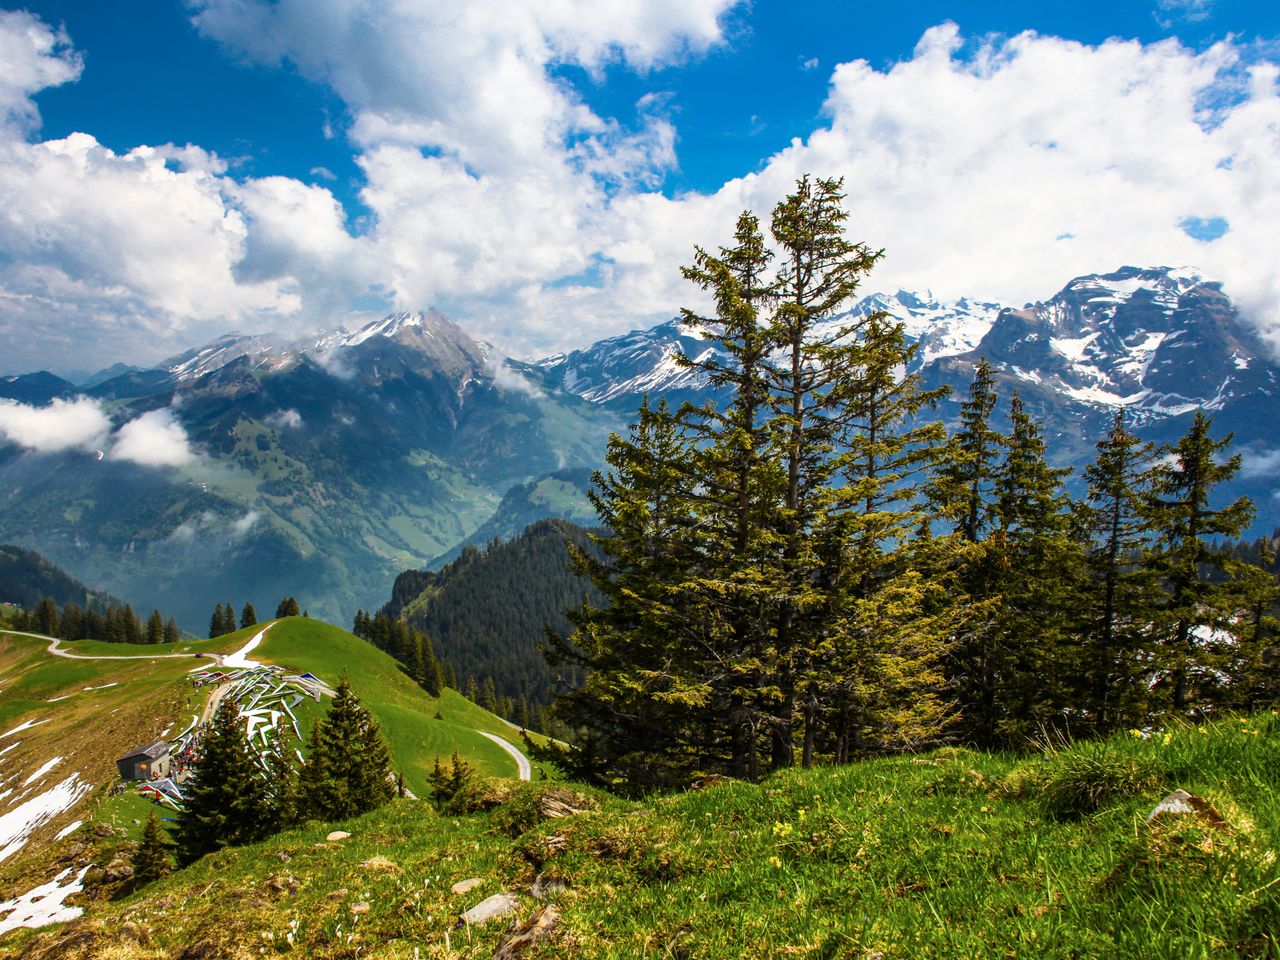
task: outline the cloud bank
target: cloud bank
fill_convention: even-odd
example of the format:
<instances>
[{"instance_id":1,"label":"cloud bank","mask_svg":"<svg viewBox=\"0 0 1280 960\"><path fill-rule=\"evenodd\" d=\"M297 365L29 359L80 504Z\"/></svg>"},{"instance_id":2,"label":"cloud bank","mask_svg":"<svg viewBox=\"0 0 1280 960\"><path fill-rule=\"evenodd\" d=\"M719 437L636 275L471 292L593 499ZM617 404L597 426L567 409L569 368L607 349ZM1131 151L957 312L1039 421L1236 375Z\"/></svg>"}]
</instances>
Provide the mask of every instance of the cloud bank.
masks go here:
<instances>
[{"instance_id":1,"label":"cloud bank","mask_svg":"<svg viewBox=\"0 0 1280 960\"><path fill-rule=\"evenodd\" d=\"M104 447L111 423L97 402L83 396L72 400L55 399L48 406L38 407L0 398L0 437L27 449L42 453L52 453L72 450L93 451Z\"/></svg>"},{"instance_id":2,"label":"cloud bank","mask_svg":"<svg viewBox=\"0 0 1280 960\"><path fill-rule=\"evenodd\" d=\"M743 207L765 214L803 172L845 177L853 234L889 254L870 282L877 289L927 287L944 296L973 295L1015 303L1046 297L1073 275L1125 265L1194 265L1216 278L1259 325L1275 334L1280 325L1280 276L1259 252L1275 248L1280 214L1280 69L1265 49L1231 41L1196 52L1171 41L1149 45L1115 39L1096 46L1031 33L972 42L952 23L927 30L910 58L883 68L855 60L832 67L823 121L759 167L710 194L665 195L659 187L678 161L678 128L662 97L646 96L630 126L591 110L557 71L561 68L651 70L722 46L729 0L581 4L392 0L353 7L339 0L201 0L191 5L195 25L238 57L290 67L333 89L346 103L370 221L354 233L330 190L284 177L237 178L218 157L194 146L146 145L115 154L87 132L39 141L34 93L78 78L81 63L68 38L27 12L0 13L0 255L0 337L16 347L10 363L35 368L54 349L90 365L121 359L153 359L232 328L259 330L350 325L372 295L391 309L443 308L473 333L516 355L540 355L655 322L700 301L678 274L695 244L724 243Z\"/></svg>"},{"instance_id":3,"label":"cloud bank","mask_svg":"<svg viewBox=\"0 0 1280 960\"><path fill-rule=\"evenodd\" d=\"M153 410L126 422L112 434L110 420L99 401L82 396L71 400L55 399L48 405L40 407L0 398L0 438L37 453L56 453L69 451L98 452L113 460L125 461L149 467L178 467L194 462L197 458L186 431L170 409Z\"/></svg>"}]
</instances>

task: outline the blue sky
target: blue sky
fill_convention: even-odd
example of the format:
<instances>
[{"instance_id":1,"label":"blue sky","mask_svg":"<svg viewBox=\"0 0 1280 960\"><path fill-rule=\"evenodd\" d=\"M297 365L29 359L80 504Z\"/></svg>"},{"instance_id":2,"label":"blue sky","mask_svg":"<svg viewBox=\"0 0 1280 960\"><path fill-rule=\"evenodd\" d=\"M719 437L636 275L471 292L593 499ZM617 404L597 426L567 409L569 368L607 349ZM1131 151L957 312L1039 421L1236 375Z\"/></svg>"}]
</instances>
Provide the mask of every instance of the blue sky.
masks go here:
<instances>
[{"instance_id":1,"label":"blue sky","mask_svg":"<svg viewBox=\"0 0 1280 960\"><path fill-rule=\"evenodd\" d=\"M1196 265L1220 279L1264 328L1276 323L1280 287L1250 256L1277 230L1280 5L1219 0L896 4L699 0L507 3L452 0L367 2L356 17L341 0L202 0L140 4L48 0L7 9L0 21L0 198L13 213L0 227L0 341L9 345L7 368L96 367L118 360L150 361L232 328L294 333L359 322L372 312L438 306L514 355L537 355L664 319L694 299L677 274L693 245L722 242L742 206L766 212L800 172L847 176L853 227L890 254L872 287L909 286L1016 301L1049 296L1073 275L1134 262Z\"/></svg>"}]
</instances>

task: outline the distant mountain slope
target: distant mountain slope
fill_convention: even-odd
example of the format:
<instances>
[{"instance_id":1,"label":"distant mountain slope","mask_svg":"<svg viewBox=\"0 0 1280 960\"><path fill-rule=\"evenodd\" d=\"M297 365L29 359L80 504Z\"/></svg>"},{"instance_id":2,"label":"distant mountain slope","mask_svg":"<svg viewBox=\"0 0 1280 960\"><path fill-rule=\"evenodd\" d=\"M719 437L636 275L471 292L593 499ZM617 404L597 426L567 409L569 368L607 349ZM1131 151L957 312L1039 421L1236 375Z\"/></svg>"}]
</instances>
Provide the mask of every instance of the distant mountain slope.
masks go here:
<instances>
[{"instance_id":1,"label":"distant mountain slope","mask_svg":"<svg viewBox=\"0 0 1280 960\"><path fill-rule=\"evenodd\" d=\"M45 405L55 398L72 396L76 391L75 385L47 371L41 371L22 375L0 376L0 399L7 399L29 404Z\"/></svg>"},{"instance_id":2,"label":"distant mountain slope","mask_svg":"<svg viewBox=\"0 0 1280 960\"><path fill-rule=\"evenodd\" d=\"M0 602L10 602L31 610L44 596L52 597L60 606L71 602L83 608L91 605L104 608L122 603L107 593L90 589L35 552L9 544L0 544Z\"/></svg>"},{"instance_id":3,"label":"distant mountain slope","mask_svg":"<svg viewBox=\"0 0 1280 960\"><path fill-rule=\"evenodd\" d=\"M346 622L358 607L374 607L398 570L427 563L469 538L496 510L507 491L567 466L593 467L619 417L573 395L545 393L441 314L395 314L352 333L336 332L285 345L264 337L229 336L174 358L162 370L126 371L91 388L117 426L157 410L180 426L196 456L178 467L147 467L79 451L39 455L0 441L0 538L39 548L74 574L192 623L207 617L212 603L230 599L271 610L282 595L294 595L313 613ZM493 521L502 536L518 532L518 518ZM547 482L547 510L568 499Z\"/></svg>"},{"instance_id":4,"label":"distant mountain slope","mask_svg":"<svg viewBox=\"0 0 1280 960\"><path fill-rule=\"evenodd\" d=\"M543 520L533 524L509 542L493 542L483 549L468 546L457 559L438 571L406 571L397 578L391 600L382 609L393 617L399 616L431 638L436 654L454 664L461 682L493 678L498 695L527 696L532 703L549 703L556 676L537 649L543 641L545 624L564 636L571 629L563 611L580 605L584 598L601 601L593 586L567 569L569 541L588 551L596 551L584 528L564 520Z\"/></svg>"}]
</instances>

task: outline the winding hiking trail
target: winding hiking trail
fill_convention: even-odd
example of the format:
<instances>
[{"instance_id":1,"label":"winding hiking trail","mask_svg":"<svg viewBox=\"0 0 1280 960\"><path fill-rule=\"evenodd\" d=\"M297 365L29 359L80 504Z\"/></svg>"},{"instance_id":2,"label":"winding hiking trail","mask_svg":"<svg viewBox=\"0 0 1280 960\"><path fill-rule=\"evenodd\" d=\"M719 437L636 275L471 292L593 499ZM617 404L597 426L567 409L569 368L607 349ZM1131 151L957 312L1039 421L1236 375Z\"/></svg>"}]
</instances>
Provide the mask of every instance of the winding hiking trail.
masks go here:
<instances>
[{"instance_id":1,"label":"winding hiking trail","mask_svg":"<svg viewBox=\"0 0 1280 960\"><path fill-rule=\"evenodd\" d=\"M511 756L516 761L518 772L518 778L523 781L531 781L531 765L529 759L516 747L508 741L496 735L483 731L476 731L477 733L495 743Z\"/></svg>"},{"instance_id":2,"label":"winding hiking trail","mask_svg":"<svg viewBox=\"0 0 1280 960\"><path fill-rule=\"evenodd\" d=\"M6 629L0 633L35 638L49 641L47 652L52 655L70 659L93 660L121 660L192 659L197 655L190 653L181 653L113 656L76 654L61 648L61 639L40 634ZM220 667L228 667L234 669L264 666L259 662L248 659L248 655L261 644L267 632L273 624L268 624L243 646L232 654L203 653L199 655L202 659L212 659ZM531 764L527 756L512 743L497 735L477 730L479 734L502 748L516 762L518 778L523 781L531 781ZM229 687L218 685L213 690L200 715L199 722L203 723L213 716L219 703ZM323 694L331 698L336 692L321 682L320 687Z\"/></svg>"}]
</instances>

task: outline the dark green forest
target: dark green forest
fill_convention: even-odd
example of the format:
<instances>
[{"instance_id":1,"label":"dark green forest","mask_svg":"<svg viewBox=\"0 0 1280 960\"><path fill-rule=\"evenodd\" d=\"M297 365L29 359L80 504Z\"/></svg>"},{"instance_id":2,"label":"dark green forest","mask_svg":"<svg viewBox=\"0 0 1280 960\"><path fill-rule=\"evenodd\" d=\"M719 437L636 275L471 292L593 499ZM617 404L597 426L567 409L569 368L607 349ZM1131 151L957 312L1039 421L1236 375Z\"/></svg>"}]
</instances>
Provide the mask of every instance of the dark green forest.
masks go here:
<instances>
[{"instance_id":1,"label":"dark green forest","mask_svg":"<svg viewBox=\"0 0 1280 960\"><path fill-rule=\"evenodd\" d=\"M605 598L571 611L572 635L550 645L554 665L583 671L583 685L559 695L553 713L584 736L573 746L540 751L581 778L631 792L683 786L712 773L755 779L771 771L959 742L985 748L1025 749L1047 737L1082 737L1275 703L1280 693L1275 611L1280 594L1264 544L1261 567L1213 544L1241 537L1255 513L1247 498L1224 503L1219 490L1241 467L1202 411L1177 443L1156 449L1134 434L1120 411L1083 474L1087 494L1073 501L1063 489L1068 470L1050 467L1043 432L1016 394L1000 398L990 366L980 362L952 435L929 414L943 394L904 374L915 349L885 313L872 313L838 328L826 322L844 311L884 252L847 239L840 181L803 179L772 213L769 245L754 214L741 215L731 246L698 251L684 275L714 298L715 315L683 314L730 360L685 360L731 398L723 405L643 405L628 437L614 436L591 497L607 535L595 537L603 557L571 547L576 567ZM1001 404L1008 410L1009 432L996 431L992 416Z\"/></svg>"}]
</instances>

